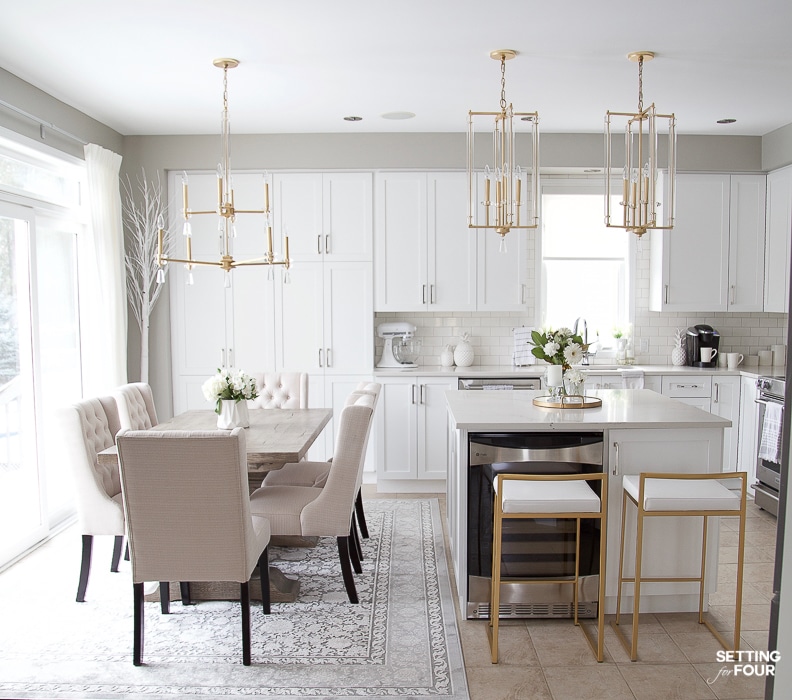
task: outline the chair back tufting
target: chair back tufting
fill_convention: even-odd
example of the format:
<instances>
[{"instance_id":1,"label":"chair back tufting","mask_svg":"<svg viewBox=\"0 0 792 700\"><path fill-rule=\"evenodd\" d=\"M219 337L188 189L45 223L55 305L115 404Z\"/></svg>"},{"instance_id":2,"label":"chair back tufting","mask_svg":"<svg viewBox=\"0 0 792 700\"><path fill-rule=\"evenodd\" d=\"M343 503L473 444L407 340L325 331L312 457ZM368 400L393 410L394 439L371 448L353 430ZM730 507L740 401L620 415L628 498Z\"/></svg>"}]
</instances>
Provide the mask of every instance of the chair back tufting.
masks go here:
<instances>
[{"instance_id":1,"label":"chair back tufting","mask_svg":"<svg viewBox=\"0 0 792 700\"><path fill-rule=\"evenodd\" d=\"M289 409L308 408L308 374L297 372L275 372L273 373L260 373L250 375L255 379L257 388L258 398L248 401L248 407L254 409L260 408L267 409Z\"/></svg>"},{"instance_id":2,"label":"chair back tufting","mask_svg":"<svg viewBox=\"0 0 792 700\"><path fill-rule=\"evenodd\" d=\"M150 429L158 423L151 387L146 383L131 383L118 388L113 395L118 405L118 412L121 428L135 430Z\"/></svg>"}]
</instances>

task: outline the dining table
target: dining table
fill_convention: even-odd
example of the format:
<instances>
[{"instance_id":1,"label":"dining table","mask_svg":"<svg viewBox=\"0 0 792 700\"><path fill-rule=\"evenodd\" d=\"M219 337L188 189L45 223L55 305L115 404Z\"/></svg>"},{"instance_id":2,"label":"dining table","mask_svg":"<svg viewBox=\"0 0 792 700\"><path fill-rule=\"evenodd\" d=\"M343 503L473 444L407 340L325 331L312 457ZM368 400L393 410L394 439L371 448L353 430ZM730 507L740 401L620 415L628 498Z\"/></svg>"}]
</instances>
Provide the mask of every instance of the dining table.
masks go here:
<instances>
[{"instance_id":1,"label":"dining table","mask_svg":"<svg viewBox=\"0 0 792 700\"><path fill-rule=\"evenodd\" d=\"M309 449L331 419L333 410L327 408L308 409L249 409L249 426L245 430L249 486L251 492L260 487L267 472L278 469L289 463L297 463L305 458ZM211 410L190 410L175 416L152 427L155 431L200 431L217 430L217 414ZM299 581L284 574L276 567L270 566L270 596L272 602L293 602L299 594ZM198 583L191 583L191 596L196 599L238 599L238 585L231 586L221 583ZM118 448L114 445L98 453L98 461L102 464L118 465ZM305 538L273 538L270 544L304 546L314 544L316 539L309 541ZM180 598L179 586L171 585L171 595L175 600ZM251 596L255 598L258 581L251 580ZM158 601L158 592L153 594Z\"/></svg>"}]
</instances>

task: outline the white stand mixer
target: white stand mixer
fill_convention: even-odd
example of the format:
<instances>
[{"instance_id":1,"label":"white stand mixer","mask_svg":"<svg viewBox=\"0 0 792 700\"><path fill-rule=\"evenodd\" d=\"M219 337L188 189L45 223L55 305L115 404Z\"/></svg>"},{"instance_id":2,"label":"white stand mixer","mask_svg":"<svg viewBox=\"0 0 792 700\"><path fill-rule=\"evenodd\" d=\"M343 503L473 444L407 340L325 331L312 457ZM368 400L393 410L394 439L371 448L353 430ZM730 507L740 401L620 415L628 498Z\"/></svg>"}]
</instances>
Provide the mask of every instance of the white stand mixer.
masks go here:
<instances>
[{"instance_id":1,"label":"white stand mixer","mask_svg":"<svg viewBox=\"0 0 792 700\"><path fill-rule=\"evenodd\" d=\"M413 325L405 322L381 323L377 328L377 335L385 340L382 355L376 366L380 368L387 368L408 369L418 367L417 360L421 347L421 341L413 337L417 328Z\"/></svg>"}]
</instances>

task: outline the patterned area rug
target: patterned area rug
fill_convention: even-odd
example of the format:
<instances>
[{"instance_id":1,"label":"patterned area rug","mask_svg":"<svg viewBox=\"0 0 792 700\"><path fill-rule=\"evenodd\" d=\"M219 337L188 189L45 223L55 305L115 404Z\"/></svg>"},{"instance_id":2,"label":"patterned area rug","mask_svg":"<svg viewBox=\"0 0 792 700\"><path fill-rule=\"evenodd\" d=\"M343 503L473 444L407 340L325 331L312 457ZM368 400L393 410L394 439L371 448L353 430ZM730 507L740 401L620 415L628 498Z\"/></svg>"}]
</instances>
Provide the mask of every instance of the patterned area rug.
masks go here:
<instances>
[{"instance_id":1,"label":"patterned area rug","mask_svg":"<svg viewBox=\"0 0 792 700\"><path fill-rule=\"evenodd\" d=\"M1 575L0 698L214 698L234 696L258 696L270 698L324 698L424 696L468 698L467 689L445 555L437 500L368 500L365 506L371 538L364 541L363 574L355 576L361 604L349 605L342 583L334 538L322 538L315 549L271 548L271 563L300 580L301 592L297 602L274 604L269 617L254 602L251 614L253 666L242 666L240 609L237 603L213 600L188 607L172 602L170 615L160 615L158 602L145 603L144 667L132 666L132 587L128 562L117 575L109 573L103 552L96 551L85 604L74 603L80 539L74 527Z\"/></svg>"}]
</instances>

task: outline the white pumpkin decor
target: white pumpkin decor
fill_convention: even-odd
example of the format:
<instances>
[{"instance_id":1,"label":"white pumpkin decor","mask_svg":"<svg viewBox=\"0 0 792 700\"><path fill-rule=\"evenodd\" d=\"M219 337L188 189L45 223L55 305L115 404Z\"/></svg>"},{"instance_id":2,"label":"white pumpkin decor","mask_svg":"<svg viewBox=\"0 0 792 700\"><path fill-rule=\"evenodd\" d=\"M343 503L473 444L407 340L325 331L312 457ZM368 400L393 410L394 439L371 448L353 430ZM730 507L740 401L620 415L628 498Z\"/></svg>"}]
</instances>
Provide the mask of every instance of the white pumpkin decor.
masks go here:
<instances>
[{"instance_id":1,"label":"white pumpkin decor","mask_svg":"<svg viewBox=\"0 0 792 700\"><path fill-rule=\"evenodd\" d=\"M454 350L454 362L459 367L467 367L473 364L474 357L474 351L472 346L468 340L471 334L464 332L461 337L461 341L456 346Z\"/></svg>"},{"instance_id":2,"label":"white pumpkin decor","mask_svg":"<svg viewBox=\"0 0 792 700\"><path fill-rule=\"evenodd\" d=\"M444 348L441 353L440 360L442 367L452 367L454 364L454 347L448 343Z\"/></svg>"}]
</instances>

